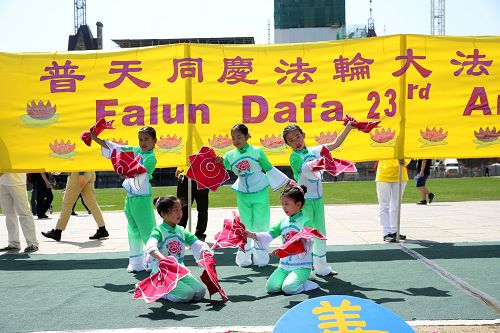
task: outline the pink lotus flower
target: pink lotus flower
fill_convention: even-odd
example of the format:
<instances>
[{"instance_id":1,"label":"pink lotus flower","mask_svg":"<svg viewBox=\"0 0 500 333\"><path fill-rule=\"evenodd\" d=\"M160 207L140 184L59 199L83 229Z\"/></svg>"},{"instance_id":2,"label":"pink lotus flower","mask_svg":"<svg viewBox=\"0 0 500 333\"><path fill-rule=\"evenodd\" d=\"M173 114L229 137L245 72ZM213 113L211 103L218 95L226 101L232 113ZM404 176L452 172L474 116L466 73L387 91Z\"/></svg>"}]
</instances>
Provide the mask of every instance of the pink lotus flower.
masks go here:
<instances>
[{"instance_id":1,"label":"pink lotus flower","mask_svg":"<svg viewBox=\"0 0 500 333\"><path fill-rule=\"evenodd\" d=\"M209 144L213 147L219 149L225 148L231 145L232 145L232 141L229 137L229 133L225 136L219 135L217 138L216 135L213 135L213 139L212 140L208 139Z\"/></svg>"},{"instance_id":2,"label":"pink lotus flower","mask_svg":"<svg viewBox=\"0 0 500 333\"><path fill-rule=\"evenodd\" d=\"M59 155L64 155L70 153L74 151L76 147L76 143L72 144L71 143L69 139L65 144L64 140L60 139L62 140L58 143L57 138L54 142L54 144L50 143L49 144L49 148L55 153Z\"/></svg>"},{"instance_id":3,"label":"pink lotus flower","mask_svg":"<svg viewBox=\"0 0 500 333\"><path fill-rule=\"evenodd\" d=\"M47 101L47 104L44 104L42 100L39 100L38 104L33 100L32 99L31 104L31 105L27 103L27 107L26 109L29 116L34 119L38 120L42 120L49 119L53 117L56 111L56 105L52 106L51 105L50 101Z\"/></svg>"},{"instance_id":4,"label":"pink lotus flower","mask_svg":"<svg viewBox=\"0 0 500 333\"><path fill-rule=\"evenodd\" d=\"M316 142L321 145L330 143L335 141L337 137L338 136L336 131L333 132L333 134L329 131L325 133L321 132L320 135L315 137Z\"/></svg>"},{"instance_id":5,"label":"pink lotus flower","mask_svg":"<svg viewBox=\"0 0 500 333\"><path fill-rule=\"evenodd\" d=\"M160 138L157 142L157 143L160 148L167 149L171 149L180 145L182 141L182 137L177 138L177 136L175 135L171 137L172 136L168 135L164 138L163 136L160 136Z\"/></svg>"},{"instance_id":6,"label":"pink lotus flower","mask_svg":"<svg viewBox=\"0 0 500 333\"><path fill-rule=\"evenodd\" d=\"M488 142L496 141L499 138L500 134L500 130L498 131L497 132L496 127L494 127L490 130L488 126L484 131L482 127L481 127L478 132L474 131L475 136L479 141Z\"/></svg>"},{"instance_id":7,"label":"pink lotus flower","mask_svg":"<svg viewBox=\"0 0 500 333\"><path fill-rule=\"evenodd\" d=\"M111 141L116 144L121 145L128 145L128 140L124 140L121 138L117 139L113 138Z\"/></svg>"},{"instance_id":8,"label":"pink lotus flower","mask_svg":"<svg viewBox=\"0 0 500 333\"><path fill-rule=\"evenodd\" d=\"M395 136L396 132L395 130L391 132L391 128L388 128L386 132L386 130L382 128L379 132L379 129L375 129L375 130L374 134L370 134L371 139L376 142L379 143L383 143L391 141Z\"/></svg>"},{"instance_id":9,"label":"pink lotus flower","mask_svg":"<svg viewBox=\"0 0 500 333\"><path fill-rule=\"evenodd\" d=\"M241 161L237 164L237 166L238 170L242 171L246 171L247 170L250 168L250 165L248 161L247 160L243 160Z\"/></svg>"},{"instance_id":10,"label":"pink lotus flower","mask_svg":"<svg viewBox=\"0 0 500 333\"><path fill-rule=\"evenodd\" d=\"M180 253L182 250L180 243L177 241L173 241L168 244L168 250L170 254L175 255L178 253Z\"/></svg>"},{"instance_id":11,"label":"pink lotus flower","mask_svg":"<svg viewBox=\"0 0 500 333\"><path fill-rule=\"evenodd\" d=\"M426 140L433 142L437 142L445 140L448 134L448 132L443 133L443 129L441 128L437 131L435 126L431 131L427 126L425 133L422 129L420 132L421 136Z\"/></svg>"},{"instance_id":12,"label":"pink lotus flower","mask_svg":"<svg viewBox=\"0 0 500 333\"><path fill-rule=\"evenodd\" d=\"M285 145L285 142L281 135L276 136L273 134L270 138L266 133L264 141L263 139L260 139L261 144L265 147L269 148L270 149L277 148L281 147Z\"/></svg>"}]
</instances>

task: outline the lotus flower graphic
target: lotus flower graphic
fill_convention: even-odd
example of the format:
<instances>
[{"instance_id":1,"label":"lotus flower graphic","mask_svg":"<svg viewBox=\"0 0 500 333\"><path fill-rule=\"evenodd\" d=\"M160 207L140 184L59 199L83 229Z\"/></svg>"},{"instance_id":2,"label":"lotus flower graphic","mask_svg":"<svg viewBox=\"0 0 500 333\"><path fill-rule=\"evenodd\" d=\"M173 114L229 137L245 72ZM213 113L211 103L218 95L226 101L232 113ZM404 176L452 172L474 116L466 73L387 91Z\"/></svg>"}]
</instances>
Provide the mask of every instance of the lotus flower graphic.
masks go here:
<instances>
[{"instance_id":1,"label":"lotus flower graphic","mask_svg":"<svg viewBox=\"0 0 500 333\"><path fill-rule=\"evenodd\" d=\"M315 139L318 144L322 145L330 143L335 141L338 135L336 131L333 132L333 134L329 131L325 132L327 133L321 132L319 136L315 136Z\"/></svg>"},{"instance_id":2,"label":"lotus flower graphic","mask_svg":"<svg viewBox=\"0 0 500 333\"><path fill-rule=\"evenodd\" d=\"M445 140L448 135L448 132L443 132L443 129L441 127L438 131L435 126L431 131L428 126L425 131L421 130L420 131L422 138L419 138L419 140L422 144L421 148L425 147L441 145L446 145L448 144Z\"/></svg>"},{"instance_id":3,"label":"lotus flower graphic","mask_svg":"<svg viewBox=\"0 0 500 333\"><path fill-rule=\"evenodd\" d=\"M395 142L395 137L396 131L389 128L386 130L383 128L379 129L375 129L374 133L370 133L370 137L374 142L371 143L371 146L376 147L390 147L394 146Z\"/></svg>"},{"instance_id":4,"label":"lotus flower graphic","mask_svg":"<svg viewBox=\"0 0 500 333\"><path fill-rule=\"evenodd\" d=\"M56 112L56 105L52 106L49 100L46 104L41 100L39 100L38 103L33 100L29 104L28 102L26 108L27 114L20 117L24 124L28 126L38 126L38 127L50 125L58 121L59 116Z\"/></svg>"},{"instance_id":5,"label":"lotus flower graphic","mask_svg":"<svg viewBox=\"0 0 500 333\"><path fill-rule=\"evenodd\" d=\"M260 141L265 151L272 153L284 153L283 151L286 147L285 141L284 140L280 134L276 135L272 134L271 138L266 134L264 139L261 138Z\"/></svg>"},{"instance_id":6,"label":"lotus flower graphic","mask_svg":"<svg viewBox=\"0 0 500 333\"><path fill-rule=\"evenodd\" d=\"M69 139L66 143L62 138L59 143L57 139L56 139L53 144L49 142L49 147L53 153L49 154L49 156L59 158L72 160L72 156L78 154L74 151L76 147L76 143L72 144Z\"/></svg>"},{"instance_id":7,"label":"lotus flower graphic","mask_svg":"<svg viewBox=\"0 0 500 333\"><path fill-rule=\"evenodd\" d=\"M473 140L474 143L478 145L478 148L484 147L500 143L500 130L497 131L495 126L490 130L488 126L485 130L481 127L478 131L474 131L474 136L475 136L477 140Z\"/></svg>"},{"instance_id":8,"label":"lotus flower graphic","mask_svg":"<svg viewBox=\"0 0 500 333\"><path fill-rule=\"evenodd\" d=\"M230 137L229 139L229 134L226 134L226 136L220 135L217 137L214 133L212 141L209 137L208 139L209 145L214 148L217 152L222 153L228 151L232 148L232 141Z\"/></svg>"},{"instance_id":9,"label":"lotus flower graphic","mask_svg":"<svg viewBox=\"0 0 500 333\"><path fill-rule=\"evenodd\" d=\"M181 145L182 139L182 137L177 138L176 134L175 134L171 137L168 133L166 137L160 136L160 138L157 142L158 147L159 145L159 150L160 152L169 153L176 153L180 154L183 147L183 145Z\"/></svg>"},{"instance_id":10,"label":"lotus flower graphic","mask_svg":"<svg viewBox=\"0 0 500 333\"><path fill-rule=\"evenodd\" d=\"M119 145L128 145L128 140L124 140L123 138L116 139L114 137L111 141L116 144Z\"/></svg>"}]
</instances>

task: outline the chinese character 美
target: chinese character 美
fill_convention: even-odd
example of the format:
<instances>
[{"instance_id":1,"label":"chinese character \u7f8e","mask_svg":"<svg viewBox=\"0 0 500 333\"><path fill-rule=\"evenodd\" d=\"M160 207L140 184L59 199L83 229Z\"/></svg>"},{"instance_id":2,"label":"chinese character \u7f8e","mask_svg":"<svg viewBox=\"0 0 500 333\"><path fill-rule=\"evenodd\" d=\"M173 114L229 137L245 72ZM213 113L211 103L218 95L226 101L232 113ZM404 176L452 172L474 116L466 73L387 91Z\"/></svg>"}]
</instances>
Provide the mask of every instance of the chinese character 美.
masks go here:
<instances>
[{"instance_id":1,"label":"chinese character \u7f8e","mask_svg":"<svg viewBox=\"0 0 500 333\"><path fill-rule=\"evenodd\" d=\"M166 80L172 83L176 81L178 77L179 73L180 73L181 78L192 78L197 77L198 82L203 82L202 59L200 58L183 58L181 59L173 59L174 72L172 76Z\"/></svg>"},{"instance_id":2,"label":"chinese character \u7f8e","mask_svg":"<svg viewBox=\"0 0 500 333\"><path fill-rule=\"evenodd\" d=\"M360 314L354 312L361 312L361 305L351 305L350 300L344 299L338 307L334 307L327 301L320 301L320 307L314 307L312 313L318 315L318 319L322 322L317 326L324 331L321 332L326 333L335 332L340 333L357 332L372 333L388 333L387 331L379 330L365 330L362 328L366 327L366 321L360 320ZM337 328L333 332L330 328Z\"/></svg>"},{"instance_id":3,"label":"chinese character \u7f8e","mask_svg":"<svg viewBox=\"0 0 500 333\"><path fill-rule=\"evenodd\" d=\"M342 82L345 82L346 77L350 77L349 78L351 82L355 77L358 80L366 78L370 78L370 66L374 61L373 59L366 59L362 57L360 53L357 53L351 61L349 61L349 58L345 58L341 55L338 59L334 59L334 63L335 71L338 74L333 76L333 79L341 78Z\"/></svg>"},{"instance_id":4,"label":"chinese character \u7f8e","mask_svg":"<svg viewBox=\"0 0 500 333\"><path fill-rule=\"evenodd\" d=\"M432 71L425 68L415 61L415 59L426 59L426 56L414 56L413 54L413 50L411 49L407 49L407 55L405 56L398 56L394 59L398 60L405 59L406 61L404 65L401 69L397 71L392 73L393 76L400 76L405 73L408 68L409 68L412 64L422 77L427 78L432 72Z\"/></svg>"},{"instance_id":5,"label":"chinese character \u7f8e","mask_svg":"<svg viewBox=\"0 0 500 333\"><path fill-rule=\"evenodd\" d=\"M138 72L142 71L142 67L134 68L129 67L132 65L140 65L142 61L112 61L110 66L123 66L120 68L112 68L109 70L109 74L113 74L120 73L120 76L115 80L110 82L104 83L104 86L109 89L114 88L120 85L126 77L130 80L136 85L143 89L148 87L151 83L142 80L130 74L132 72Z\"/></svg>"},{"instance_id":6,"label":"chinese character \u7f8e","mask_svg":"<svg viewBox=\"0 0 500 333\"><path fill-rule=\"evenodd\" d=\"M450 62L451 64L456 65L461 65L461 68L454 72L454 76L459 76L466 66L471 66L466 72L467 75L479 76L483 74L489 75L488 69L484 66L491 66L493 60L478 60L481 58L485 58L487 55L480 55L478 49L474 49L474 53L471 55L464 55L464 53L460 51L456 51L456 54L460 57L464 57L472 60L465 60L462 62L453 58Z\"/></svg>"},{"instance_id":7,"label":"chinese character \u7f8e","mask_svg":"<svg viewBox=\"0 0 500 333\"><path fill-rule=\"evenodd\" d=\"M229 84L235 84L239 82L242 82L250 84L256 84L259 80L251 80L246 77L251 73L253 69L252 64L253 58L242 58L238 55L235 59L228 58L224 58L224 71L222 75L217 81L221 83L225 81Z\"/></svg>"},{"instance_id":8,"label":"chinese character \u7f8e","mask_svg":"<svg viewBox=\"0 0 500 333\"><path fill-rule=\"evenodd\" d=\"M71 65L71 61L67 59L62 67L55 61L52 62L53 67L45 67L45 71L49 72L50 75L40 77L40 81L50 80L50 89L51 93L62 92L76 92L76 84L75 80L83 80L85 77L85 75L78 75L74 74L76 69L80 68L75 65Z\"/></svg>"},{"instance_id":9,"label":"chinese character \u7f8e","mask_svg":"<svg viewBox=\"0 0 500 333\"><path fill-rule=\"evenodd\" d=\"M288 75L294 74L290 82L302 84L308 81L313 82L312 78L309 74L316 72L317 67L308 67L309 63L302 62L302 58L297 56L297 62L288 64L284 59L280 59L280 63L284 66L289 66L291 69L285 70L280 67L277 67L273 70L277 73L285 73L285 75L276 82L281 85L287 79ZM299 78L302 74L303 78ZM293 69L294 66L297 69Z\"/></svg>"}]
</instances>

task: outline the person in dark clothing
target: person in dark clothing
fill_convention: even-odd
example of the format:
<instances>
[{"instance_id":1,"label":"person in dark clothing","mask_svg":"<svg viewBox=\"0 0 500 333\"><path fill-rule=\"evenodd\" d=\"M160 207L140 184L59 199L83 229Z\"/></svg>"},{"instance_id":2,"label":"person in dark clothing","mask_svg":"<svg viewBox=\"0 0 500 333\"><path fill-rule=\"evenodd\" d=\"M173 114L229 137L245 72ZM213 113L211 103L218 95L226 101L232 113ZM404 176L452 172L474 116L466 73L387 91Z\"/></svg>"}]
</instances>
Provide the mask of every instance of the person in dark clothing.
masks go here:
<instances>
[{"instance_id":1,"label":"person in dark clothing","mask_svg":"<svg viewBox=\"0 0 500 333\"><path fill-rule=\"evenodd\" d=\"M192 193L191 204L196 200L197 209L198 213L198 217L195 234L200 241L205 241L206 237L205 232L207 228L208 216L209 194L209 189L197 189L197 182L192 179L191 184ZM182 174L183 170L177 170L176 175L178 179L177 192L177 197L181 200L182 204L183 213L181 221L179 223L180 226L186 227L188 219L188 178Z\"/></svg>"},{"instance_id":2,"label":"person in dark clothing","mask_svg":"<svg viewBox=\"0 0 500 333\"><path fill-rule=\"evenodd\" d=\"M431 160L429 159L421 159L417 161L417 174L415 178L416 180L416 188L420 191L421 195L421 200L416 204L421 205L427 205L427 203L431 204L434 199L435 195L427 189L425 185L428 178L430 174ZM428 197L428 202L427 200Z\"/></svg>"},{"instance_id":3,"label":"person in dark clothing","mask_svg":"<svg viewBox=\"0 0 500 333\"><path fill-rule=\"evenodd\" d=\"M50 207L52 203L53 199L52 186L49 181L48 177L49 177L48 173L32 173L33 187L35 192L36 198L36 214L39 219L45 219L49 218L46 214Z\"/></svg>"}]
</instances>

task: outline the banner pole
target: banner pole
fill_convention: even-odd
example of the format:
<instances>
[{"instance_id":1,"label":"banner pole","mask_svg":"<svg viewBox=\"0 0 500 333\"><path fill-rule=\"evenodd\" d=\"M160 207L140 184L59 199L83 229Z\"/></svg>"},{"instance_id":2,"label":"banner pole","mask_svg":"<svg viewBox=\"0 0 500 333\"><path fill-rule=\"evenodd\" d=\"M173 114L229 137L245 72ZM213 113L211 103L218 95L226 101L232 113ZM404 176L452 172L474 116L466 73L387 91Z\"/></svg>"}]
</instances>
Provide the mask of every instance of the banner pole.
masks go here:
<instances>
[{"instance_id":1,"label":"banner pole","mask_svg":"<svg viewBox=\"0 0 500 333\"><path fill-rule=\"evenodd\" d=\"M189 161L188 156L192 154L193 128L193 126L189 120L189 115L188 113L187 123L186 151L185 162L186 160L186 165L189 169ZM188 178L188 217L187 230L191 232L192 230L192 179ZM187 76L185 80L185 105L190 105L192 102L192 80L191 76ZM191 52L189 43L184 43L184 58L191 58Z\"/></svg>"},{"instance_id":2,"label":"banner pole","mask_svg":"<svg viewBox=\"0 0 500 333\"><path fill-rule=\"evenodd\" d=\"M402 182L403 164L402 166L400 162L399 164L398 187L397 211L397 225L396 238L396 242L400 242L400 225L401 209L402 193L401 188L402 190Z\"/></svg>"}]
</instances>

